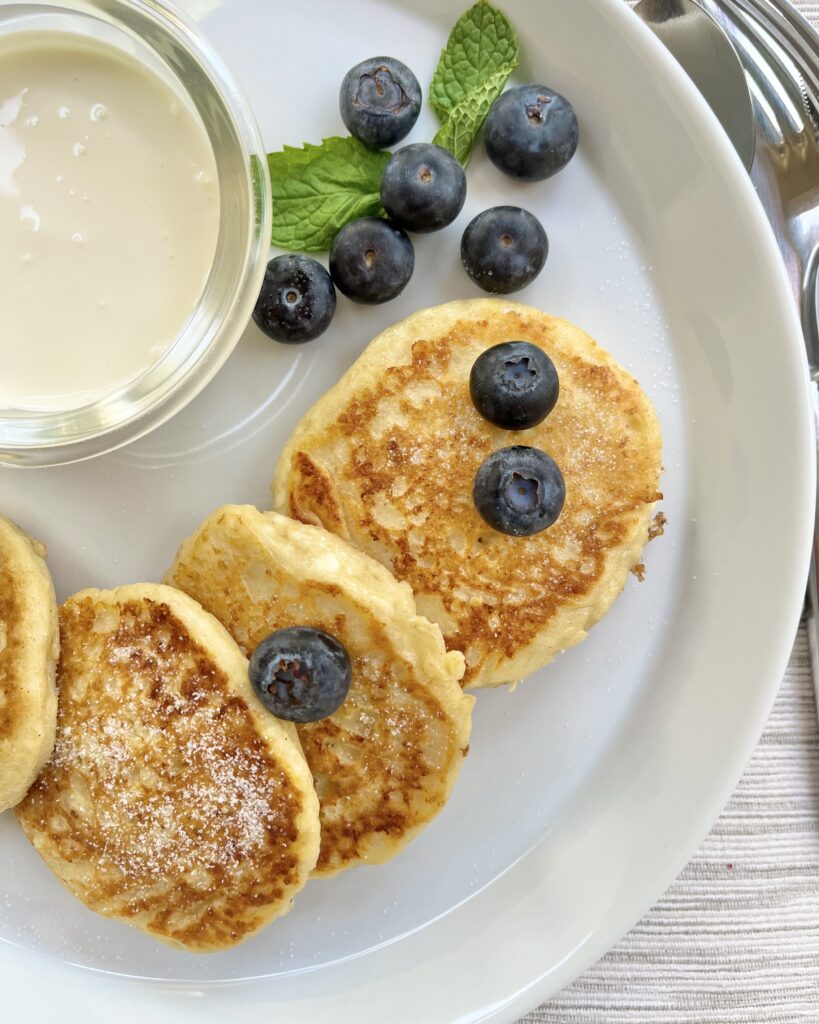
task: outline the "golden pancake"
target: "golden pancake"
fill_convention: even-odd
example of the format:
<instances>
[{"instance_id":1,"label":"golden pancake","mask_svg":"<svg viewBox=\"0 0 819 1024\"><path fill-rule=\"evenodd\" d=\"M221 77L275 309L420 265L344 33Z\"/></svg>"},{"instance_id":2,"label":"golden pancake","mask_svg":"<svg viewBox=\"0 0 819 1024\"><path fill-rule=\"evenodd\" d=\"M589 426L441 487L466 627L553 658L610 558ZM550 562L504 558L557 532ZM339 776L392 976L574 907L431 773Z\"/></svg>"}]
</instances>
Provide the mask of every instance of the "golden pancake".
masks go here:
<instances>
[{"instance_id":1,"label":"golden pancake","mask_svg":"<svg viewBox=\"0 0 819 1024\"><path fill-rule=\"evenodd\" d=\"M58 671L59 706L57 740L52 758L16 812L26 834L60 881L92 910L137 927L166 942L202 953L230 947L288 910L315 865L319 847L318 802L295 730L272 716L258 700L249 683L247 661L224 628L188 596L167 586L144 584L108 591L86 590L69 599L60 611L62 646Z\"/></svg>"},{"instance_id":2,"label":"golden pancake","mask_svg":"<svg viewBox=\"0 0 819 1024\"><path fill-rule=\"evenodd\" d=\"M413 589L419 612L440 625L448 648L465 653L464 686L483 687L518 681L581 640L620 593L647 540L661 473L661 434L653 407L637 382L579 327L526 306L496 298L455 302L419 312L376 337L338 383L305 416L286 444L275 472L272 503L277 511L331 530L377 560ZM491 452L519 443L548 451L563 471L567 497L561 516L550 529L531 537L511 537L492 530L473 507L472 488L477 469ZM560 378L560 397L554 410L538 427L514 432L493 426L477 413L469 396L469 373L477 357L492 345L511 340L527 341L542 348L553 360Z\"/></svg>"},{"instance_id":3,"label":"golden pancake","mask_svg":"<svg viewBox=\"0 0 819 1024\"><path fill-rule=\"evenodd\" d=\"M459 653L446 653L439 628L417 614L409 586L397 582L380 564L326 531L248 506L226 506L216 511L181 548L166 580L188 593L221 620L247 655L273 630L304 625L328 631L344 644L352 662L352 683L346 700L334 714L320 721L297 726L304 752L314 776L320 803L321 847L316 873L326 876L359 863L381 863L394 855L440 811L449 797L468 747L473 699L463 694L459 685L464 660Z\"/></svg>"},{"instance_id":4,"label":"golden pancake","mask_svg":"<svg viewBox=\"0 0 819 1024\"><path fill-rule=\"evenodd\" d=\"M59 644L57 606L52 581L44 560L46 549L0 515L0 813L21 800L51 753L54 742L57 709L55 675Z\"/></svg>"}]
</instances>

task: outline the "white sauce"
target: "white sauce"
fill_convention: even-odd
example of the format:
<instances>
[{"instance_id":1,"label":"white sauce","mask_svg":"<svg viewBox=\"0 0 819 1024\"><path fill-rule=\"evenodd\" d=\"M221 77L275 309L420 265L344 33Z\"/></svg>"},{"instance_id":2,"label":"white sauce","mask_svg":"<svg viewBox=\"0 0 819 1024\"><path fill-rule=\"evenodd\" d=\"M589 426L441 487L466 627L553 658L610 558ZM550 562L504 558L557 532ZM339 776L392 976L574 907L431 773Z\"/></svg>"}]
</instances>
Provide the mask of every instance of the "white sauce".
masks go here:
<instances>
[{"instance_id":1,"label":"white sauce","mask_svg":"<svg viewBox=\"0 0 819 1024\"><path fill-rule=\"evenodd\" d=\"M199 299L214 256L219 220L219 199L214 158L206 132L192 111L164 81L136 61L94 40L53 32L23 32L0 39L0 409L65 410L79 407L108 394L153 364L168 348Z\"/></svg>"}]
</instances>

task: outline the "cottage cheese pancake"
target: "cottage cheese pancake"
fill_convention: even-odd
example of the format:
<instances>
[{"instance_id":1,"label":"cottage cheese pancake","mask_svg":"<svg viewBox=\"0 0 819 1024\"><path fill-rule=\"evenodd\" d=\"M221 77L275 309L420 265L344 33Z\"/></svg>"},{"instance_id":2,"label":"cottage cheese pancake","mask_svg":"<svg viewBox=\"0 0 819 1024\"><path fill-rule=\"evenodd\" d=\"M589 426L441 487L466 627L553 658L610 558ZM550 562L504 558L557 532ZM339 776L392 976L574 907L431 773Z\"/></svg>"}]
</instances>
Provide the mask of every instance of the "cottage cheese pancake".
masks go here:
<instances>
[{"instance_id":1,"label":"cottage cheese pancake","mask_svg":"<svg viewBox=\"0 0 819 1024\"><path fill-rule=\"evenodd\" d=\"M53 756L16 813L27 835L56 876L92 910L134 925L171 944L203 953L232 946L286 911L316 862L319 840L318 806L313 784L294 729L270 715L258 701L249 683L247 661L222 626L186 595L165 586L145 584L75 594L60 610L62 646L58 671L59 705L57 740Z\"/></svg>"},{"instance_id":2,"label":"cottage cheese pancake","mask_svg":"<svg viewBox=\"0 0 819 1024\"><path fill-rule=\"evenodd\" d=\"M661 473L661 436L654 409L636 381L584 332L566 321L509 301L487 299L455 302L415 314L376 337L341 380L306 414L284 448L273 481L274 508L305 522L319 524L352 542L412 586L419 611L441 627L449 650L462 650L466 659L465 686L481 687L517 681L582 639L622 589L647 540ZM471 493L477 469L491 452L513 445L540 447L554 458L565 477L566 501L557 523L533 537L515 537L493 531L476 511ZM518 432L490 425L474 408L469 393L469 373L478 356L493 345L514 339L540 346L552 358L560 377L560 397L552 413L539 425Z\"/></svg>"},{"instance_id":3,"label":"cottage cheese pancake","mask_svg":"<svg viewBox=\"0 0 819 1024\"><path fill-rule=\"evenodd\" d=\"M45 549L0 515L0 812L16 804L23 797L50 754L54 743L56 716L55 672L59 643L56 601L52 581L44 560Z\"/></svg>"},{"instance_id":4,"label":"cottage cheese pancake","mask_svg":"<svg viewBox=\"0 0 819 1024\"><path fill-rule=\"evenodd\" d=\"M213 514L182 546L166 580L190 594L222 621L248 655L272 631L293 626L315 627L334 635L344 646L352 662L352 681L347 699L336 712L323 720L298 726L302 746L316 782L321 815L321 848L316 873L325 876L359 863L381 863L395 854L439 812L448 798L468 748L473 699L463 694L458 684L464 665L460 653L446 653L439 628L417 614L409 586L397 582L381 565L326 531L248 506L226 506Z\"/></svg>"},{"instance_id":5,"label":"cottage cheese pancake","mask_svg":"<svg viewBox=\"0 0 819 1024\"><path fill-rule=\"evenodd\" d=\"M219 224L219 198L214 157L206 132L188 105L157 75L120 51L90 38L57 31L24 31L0 37L0 356L0 409L55 410L79 408L111 392L157 361L171 344L198 301L213 259Z\"/></svg>"}]
</instances>

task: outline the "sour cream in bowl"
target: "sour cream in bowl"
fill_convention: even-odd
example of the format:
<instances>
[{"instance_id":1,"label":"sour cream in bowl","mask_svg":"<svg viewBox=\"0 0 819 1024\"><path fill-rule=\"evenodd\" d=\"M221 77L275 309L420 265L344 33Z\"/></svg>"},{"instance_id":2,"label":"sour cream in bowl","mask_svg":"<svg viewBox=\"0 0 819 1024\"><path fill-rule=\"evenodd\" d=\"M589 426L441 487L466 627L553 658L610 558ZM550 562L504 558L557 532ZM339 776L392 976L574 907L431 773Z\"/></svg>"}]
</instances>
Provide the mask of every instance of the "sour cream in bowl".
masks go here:
<instances>
[{"instance_id":1,"label":"sour cream in bowl","mask_svg":"<svg viewBox=\"0 0 819 1024\"><path fill-rule=\"evenodd\" d=\"M0 461L12 465L47 465L83 459L120 446L170 418L209 381L233 349L252 310L267 259L270 219L270 196L262 142L246 104L226 68L193 26L137 0L79 3L77 7L17 4L0 9L0 362Z\"/></svg>"}]
</instances>

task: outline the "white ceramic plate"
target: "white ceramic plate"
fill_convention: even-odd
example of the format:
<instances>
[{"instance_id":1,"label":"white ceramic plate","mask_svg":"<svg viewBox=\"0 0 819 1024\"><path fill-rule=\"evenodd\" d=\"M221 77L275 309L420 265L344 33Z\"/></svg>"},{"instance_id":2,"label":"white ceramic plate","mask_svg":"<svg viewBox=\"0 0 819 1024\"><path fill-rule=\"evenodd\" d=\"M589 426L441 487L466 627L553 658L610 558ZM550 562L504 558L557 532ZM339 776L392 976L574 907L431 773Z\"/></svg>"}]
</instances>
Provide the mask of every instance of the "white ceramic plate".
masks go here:
<instances>
[{"instance_id":1,"label":"white ceramic plate","mask_svg":"<svg viewBox=\"0 0 819 1024\"><path fill-rule=\"evenodd\" d=\"M300 351L274 345L251 328L218 379L174 422L127 450L72 468L2 473L2 510L47 542L58 591L161 577L180 539L225 500L265 503L277 451L293 425L381 328L420 307L475 293L458 264L458 238L469 217L485 206L514 201L535 210L548 228L553 249L544 275L520 298L582 324L640 378L658 409L665 436L667 534L647 551L647 581L632 584L587 641L515 691L480 694L470 755L451 804L421 838L391 864L308 885L289 916L233 952L205 958L171 952L139 933L92 915L62 889L21 837L10 814L0 819L0 968L4 1013L41 1021L59 1001L61 1021L212 1020L272 1013L277 1024L509 1022L570 980L615 942L658 896L694 850L730 793L759 734L785 665L802 598L814 484L803 354L775 246L742 169L698 95L620 0L503 0L523 45L522 79L544 80L569 96L580 114L580 154L565 172L543 185L519 186L498 174L478 151L468 171L470 198L458 223L445 233L417 239L417 275L399 301L367 310L341 300L332 333ZM440 49L465 0L270 3L265 0L189 0L250 96L270 148L340 132L335 96L343 72L360 58L384 51L402 57L428 83ZM425 111L411 139L431 138L434 118Z\"/></svg>"}]
</instances>

